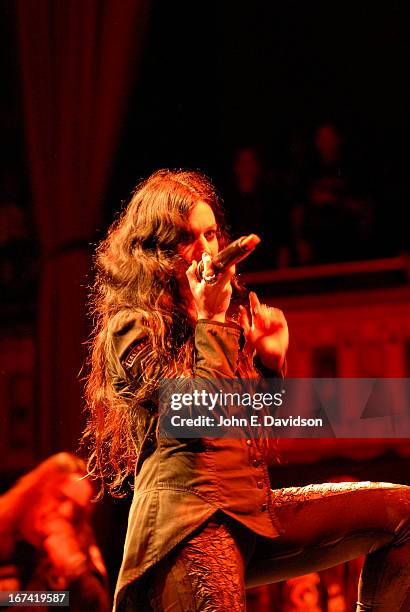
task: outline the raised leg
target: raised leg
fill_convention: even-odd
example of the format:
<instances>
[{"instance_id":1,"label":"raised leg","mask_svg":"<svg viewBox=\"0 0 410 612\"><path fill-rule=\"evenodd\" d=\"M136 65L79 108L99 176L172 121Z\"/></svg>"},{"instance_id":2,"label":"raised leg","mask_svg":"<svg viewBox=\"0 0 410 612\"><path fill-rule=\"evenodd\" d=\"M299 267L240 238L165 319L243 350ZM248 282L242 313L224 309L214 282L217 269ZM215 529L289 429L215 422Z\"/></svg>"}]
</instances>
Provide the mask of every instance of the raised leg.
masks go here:
<instances>
[{"instance_id":1,"label":"raised leg","mask_svg":"<svg viewBox=\"0 0 410 612\"><path fill-rule=\"evenodd\" d=\"M255 550L246 572L246 585L252 586L285 580L291 577L327 568L362 555L367 555L362 574L357 611L374 610L388 612L410 612L410 487L386 483L359 482L355 483L330 483L274 490L275 511L284 531L277 539L258 538Z\"/></svg>"}]
</instances>

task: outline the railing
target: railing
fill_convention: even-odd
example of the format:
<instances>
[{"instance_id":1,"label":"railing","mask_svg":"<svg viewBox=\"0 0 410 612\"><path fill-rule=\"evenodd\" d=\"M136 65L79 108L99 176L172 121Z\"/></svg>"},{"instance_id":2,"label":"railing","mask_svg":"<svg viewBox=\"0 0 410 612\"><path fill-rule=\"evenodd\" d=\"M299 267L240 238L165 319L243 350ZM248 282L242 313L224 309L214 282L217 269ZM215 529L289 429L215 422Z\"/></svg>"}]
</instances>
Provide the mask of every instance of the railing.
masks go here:
<instances>
[{"instance_id":1,"label":"railing","mask_svg":"<svg viewBox=\"0 0 410 612\"><path fill-rule=\"evenodd\" d=\"M304 267L299 267L275 270L265 270L241 275L241 280L247 285L252 286L255 290L268 291L276 296L309 295L345 291L349 289L359 291L365 288L380 288L405 286L409 284L410 274L410 259L406 254L398 257L364 261L337 263Z\"/></svg>"}]
</instances>

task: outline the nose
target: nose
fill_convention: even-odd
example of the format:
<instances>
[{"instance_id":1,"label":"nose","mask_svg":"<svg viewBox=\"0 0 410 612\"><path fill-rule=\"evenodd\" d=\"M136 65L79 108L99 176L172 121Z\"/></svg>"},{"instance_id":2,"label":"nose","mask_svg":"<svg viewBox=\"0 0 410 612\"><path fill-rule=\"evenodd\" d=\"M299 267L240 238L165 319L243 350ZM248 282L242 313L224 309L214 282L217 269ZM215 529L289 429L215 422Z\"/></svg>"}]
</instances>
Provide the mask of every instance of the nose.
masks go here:
<instances>
[{"instance_id":1,"label":"nose","mask_svg":"<svg viewBox=\"0 0 410 612\"><path fill-rule=\"evenodd\" d=\"M196 241L195 248L195 259L199 261L201 258L203 253L206 252L210 254L208 241L207 240L204 235L200 235L197 239Z\"/></svg>"},{"instance_id":2,"label":"nose","mask_svg":"<svg viewBox=\"0 0 410 612\"><path fill-rule=\"evenodd\" d=\"M202 247L203 252L208 252L208 242L204 235L202 234L199 239L201 244L201 249Z\"/></svg>"}]
</instances>

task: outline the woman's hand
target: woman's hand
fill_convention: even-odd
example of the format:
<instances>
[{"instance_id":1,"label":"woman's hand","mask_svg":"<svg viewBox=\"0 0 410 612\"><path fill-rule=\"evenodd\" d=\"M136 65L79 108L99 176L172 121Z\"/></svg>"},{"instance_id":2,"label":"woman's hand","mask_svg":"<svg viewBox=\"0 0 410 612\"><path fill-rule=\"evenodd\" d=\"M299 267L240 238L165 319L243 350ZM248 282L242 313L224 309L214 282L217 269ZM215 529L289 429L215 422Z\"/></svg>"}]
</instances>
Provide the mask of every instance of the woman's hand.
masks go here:
<instances>
[{"instance_id":1,"label":"woman's hand","mask_svg":"<svg viewBox=\"0 0 410 612\"><path fill-rule=\"evenodd\" d=\"M231 280L235 272L235 267L233 266L227 271L219 276L213 284L208 283L203 279L199 282L196 272L198 263L194 260L186 272L189 285L193 297L198 319L210 319L215 321L224 322L226 312L229 306L232 293ZM210 277L214 274L211 257L207 253L203 253L202 258L204 266L204 275Z\"/></svg>"},{"instance_id":2,"label":"woman's hand","mask_svg":"<svg viewBox=\"0 0 410 612\"><path fill-rule=\"evenodd\" d=\"M256 293L250 292L249 297L251 316L251 322L245 308L240 305L240 323L244 331L246 339L256 351L264 366L275 371L280 372L283 366L289 342L288 326L284 315L281 310L260 303Z\"/></svg>"}]
</instances>

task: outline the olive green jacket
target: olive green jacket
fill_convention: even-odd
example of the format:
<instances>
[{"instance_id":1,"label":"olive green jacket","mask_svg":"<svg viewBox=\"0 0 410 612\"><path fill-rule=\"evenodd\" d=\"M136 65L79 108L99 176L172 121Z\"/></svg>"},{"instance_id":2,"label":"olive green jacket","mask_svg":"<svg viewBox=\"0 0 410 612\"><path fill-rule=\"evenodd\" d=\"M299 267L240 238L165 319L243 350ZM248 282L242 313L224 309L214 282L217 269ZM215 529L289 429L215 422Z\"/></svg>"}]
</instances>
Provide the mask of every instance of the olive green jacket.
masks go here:
<instances>
[{"instance_id":1,"label":"olive green jacket","mask_svg":"<svg viewBox=\"0 0 410 612\"><path fill-rule=\"evenodd\" d=\"M142 459L136 467L134 498L130 510L123 559L115 594L114 611L125 592L126 586L139 577L219 509L258 534L272 538L278 536L278 526L272 505L269 478L266 464L255 440L215 438L193 439L173 439L157 436L156 431L157 415L146 412L146 433L143 443ZM208 379L235 378L239 352L240 328L234 323L220 323L198 320L195 332L195 359L194 376ZM138 356L143 349L145 333L138 321L129 314L123 312L113 324L111 341L117 358L112 374L120 379L132 375Z\"/></svg>"}]
</instances>

